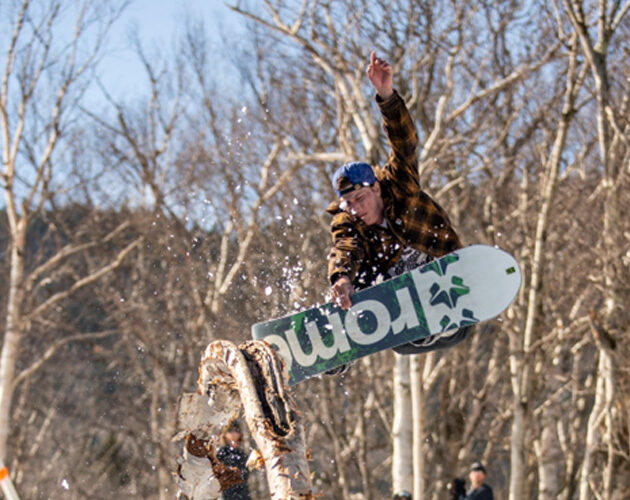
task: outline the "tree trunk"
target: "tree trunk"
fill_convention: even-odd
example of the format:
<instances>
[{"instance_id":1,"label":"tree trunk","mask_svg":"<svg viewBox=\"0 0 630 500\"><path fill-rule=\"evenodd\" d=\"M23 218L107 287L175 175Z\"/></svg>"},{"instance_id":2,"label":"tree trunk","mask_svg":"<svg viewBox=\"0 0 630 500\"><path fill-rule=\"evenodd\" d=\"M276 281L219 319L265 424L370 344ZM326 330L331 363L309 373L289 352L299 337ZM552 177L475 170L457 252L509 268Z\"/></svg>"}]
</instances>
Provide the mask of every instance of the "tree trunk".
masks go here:
<instances>
[{"instance_id":1,"label":"tree trunk","mask_svg":"<svg viewBox=\"0 0 630 500\"><path fill-rule=\"evenodd\" d=\"M208 474L202 481L223 481L218 468L212 457L212 436L217 434L225 424L238 415L241 403L250 432L256 443L261 458L257 461L265 464L271 500L314 500L302 426L299 414L292 395L286 386L288 375L283 363L269 345L261 341L251 341L241 344L239 348L229 341L216 341L208 345L200 364L200 377L197 394L185 396L180 407L180 422L178 426L182 431L175 438L188 434L184 459L181 463L179 485L190 500L200 500L207 497L190 495L196 490L186 478L186 466L202 458L206 459L205 464ZM190 445L191 441L208 443L201 452Z\"/></svg>"},{"instance_id":2,"label":"tree trunk","mask_svg":"<svg viewBox=\"0 0 630 500\"><path fill-rule=\"evenodd\" d=\"M12 244L10 254L10 280L6 311L6 327L0 357L0 460L4 462L7 460L8 442L11 426L10 418L12 397L14 390L15 364L19 353L19 346L22 333L21 316L21 308L23 296L23 291L22 287L24 272L25 221L11 220L10 224L12 228Z\"/></svg>"},{"instance_id":3,"label":"tree trunk","mask_svg":"<svg viewBox=\"0 0 630 500\"><path fill-rule=\"evenodd\" d=\"M393 384L394 398L392 433L393 448L392 465L392 488L394 494L403 491L413 491L413 457L412 448L413 438L411 397L409 356L402 355L395 353L394 380Z\"/></svg>"},{"instance_id":4,"label":"tree trunk","mask_svg":"<svg viewBox=\"0 0 630 500\"><path fill-rule=\"evenodd\" d=\"M542 419L542 427L539 438L534 441L534 450L536 454L538 469L538 500L557 500L561 489L560 483L562 476L562 458L559 451L560 448L555 429L555 424L558 420L557 416L553 413L551 409L544 409Z\"/></svg>"},{"instance_id":5,"label":"tree trunk","mask_svg":"<svg viewBox=\"0 0 630 500\"><path fill-rule=\"evenodd\" d=\"M579 478L579 500L585 500L593 498L594 494L591 492L590 477L595 465L595 455L598 451L599 445L601 441L601 433L600 429L607 426L608 422L606 417L610 409L609 406L612 395L612 391L610 385L610 376L612 368L612 364L610 356L604 352L600 352L600 356L597 371L599 375L596 382L595 400L588 420L584 456ZM599 497L607 499L610 498L610 484L604 484L604 489L598 493ZM603 471L605 477L607 471Z\"/></svg>"},{"instance_id":6,"label":"tree trunk","mask_svg":"<svg viewBox=\"0 0 630 500\"><path fill-rule=\"evenodd\" d=\"M425 397L422 372L423 366L419 355L412 355L410 362L412 405L413 433L413 498L419 499L423 498L426 488L424 479L425 475L425 456L424 452L425 432L426 423L425 420Z\"/></svg>"},{"instance_id":7,"label":"tree trunk","mask_svg":"<svg viewBox=\"0 0 630 500\"><path fill-rule=\"evenodd\" d=\"M606 460L601 472L602 476L601 485L598 489L597 496L604 499L610 499L612 492L613 461L615 456L615 451L613 447L613 406L615 398L615 365L614 354L615 344L613 340L597 321L595 313L591 312L590 324L592 333L599 352L599 357L595 387L595 396L593 406L590 413L587 425L584 456L579 478L579 500L585 500L596 495L590 490L593 483L591 475L596 468L595 456L599 451L602 443L606 443Z\"/></svg>"}]
</instances>

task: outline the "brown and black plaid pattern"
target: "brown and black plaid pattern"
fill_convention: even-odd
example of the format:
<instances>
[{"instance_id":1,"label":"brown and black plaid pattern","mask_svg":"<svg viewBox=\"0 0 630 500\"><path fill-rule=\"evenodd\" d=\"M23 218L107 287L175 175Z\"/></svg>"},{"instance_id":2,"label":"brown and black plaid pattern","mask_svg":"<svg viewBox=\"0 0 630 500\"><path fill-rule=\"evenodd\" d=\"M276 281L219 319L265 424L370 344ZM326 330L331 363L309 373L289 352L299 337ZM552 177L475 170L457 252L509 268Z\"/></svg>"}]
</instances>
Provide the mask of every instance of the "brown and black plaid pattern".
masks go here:
<instances>
[{"instance_id":1,"label":"brown and black plaid pattern","mask_svg":"<svg viewBox=\"0 0 630 500\"><path fill-rule=\"evenodd\" d=\"M333 217L331 227L333 246L328 257L328 273L331 284L342 274L348 274L357 288L369 286L378 275L383 273L397 261L406 245L432 256L438 257L460 248L462 244L451 224L447 214L431 197L421 190L417 166L418 140L414 124L402 98L395 91L393 96L384 101L377 98L383 118L383 123L391 148L390 158L384 167L374 169L380 185L388 227L368 226L350 214L342 211L337 200L326 209Z\"/></svg>"}]
</instances>

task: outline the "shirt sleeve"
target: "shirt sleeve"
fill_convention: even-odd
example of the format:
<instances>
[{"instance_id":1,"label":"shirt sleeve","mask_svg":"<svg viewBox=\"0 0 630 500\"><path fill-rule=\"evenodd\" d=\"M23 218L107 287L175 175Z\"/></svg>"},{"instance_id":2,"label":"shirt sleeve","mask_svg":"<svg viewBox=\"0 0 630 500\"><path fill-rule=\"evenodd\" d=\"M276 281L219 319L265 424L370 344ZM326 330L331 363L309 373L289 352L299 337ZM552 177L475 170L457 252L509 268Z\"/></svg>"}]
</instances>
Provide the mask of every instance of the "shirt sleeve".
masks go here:
<instances>
[{"instance_id":1,"label":"shirt sleeve","mask_svg":"<svg viewBox=\"0 0 630 500\"><path fill-rule=\"evenodd\" d=\"M341 211L334 216L331 225L331 230L333 242L333 246L328 256L328 274L331 285L342 275L347 275L353 282L357 274L359 265L365 256L365 252L360 245L355 223L351 215Z\"/></svg>"},{"instance_id":2,"label":"shirt sleeve","mask_svg":"<svg viewBox=\"0 0 630 500\"><path fill-rule=\"evenodd\" d=\"M396 91L390 97L384 100L377 95L376 99L382 115L382 123L390 145L390 155L388 161L381 169L381 175L395 184L409 195L416 193L420 188L420 183L417 166L419 141L414 123L404 101Z\"/></svg>"}]
</instances>

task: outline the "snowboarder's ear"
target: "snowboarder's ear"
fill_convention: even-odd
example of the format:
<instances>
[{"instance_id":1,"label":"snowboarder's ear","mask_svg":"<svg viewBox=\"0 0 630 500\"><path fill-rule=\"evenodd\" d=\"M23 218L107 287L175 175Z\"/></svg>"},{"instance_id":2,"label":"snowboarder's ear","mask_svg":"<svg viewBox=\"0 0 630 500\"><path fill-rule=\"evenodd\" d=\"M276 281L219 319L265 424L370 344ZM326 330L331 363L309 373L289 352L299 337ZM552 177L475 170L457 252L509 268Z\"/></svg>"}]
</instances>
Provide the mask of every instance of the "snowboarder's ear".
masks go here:
<instances>
[{"instance_id":1,"label":"snowboarder's ear","mask_svg":"<svg viewBox=\"0 0 630 500\"><path fill-rule=\"evenodd\" d=\"M378 181L375 181L373 185L371 187L374 192L378 195L380 196L381 194L381 189L380 185Z\"/></svg>"}]
</instances>

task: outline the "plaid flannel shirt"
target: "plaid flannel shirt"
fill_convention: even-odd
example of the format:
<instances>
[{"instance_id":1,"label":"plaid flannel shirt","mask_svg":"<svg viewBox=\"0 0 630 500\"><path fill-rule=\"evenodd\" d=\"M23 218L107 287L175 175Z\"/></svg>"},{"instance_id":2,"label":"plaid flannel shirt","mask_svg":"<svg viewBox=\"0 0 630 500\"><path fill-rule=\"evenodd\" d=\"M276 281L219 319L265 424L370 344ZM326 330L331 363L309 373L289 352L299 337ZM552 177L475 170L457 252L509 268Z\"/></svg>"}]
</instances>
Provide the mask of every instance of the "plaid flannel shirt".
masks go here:
<instances>
[{"instance_id":1,"label":"plaid flannel shirt","mask_svg":"<svg viewBox=\"0 0 630 500\"><path fill-rule=\"evenodd\" d=\"M391 147L390 160L381 168L375 168L375 173L381 187L381 195L383 200L387 227L376 225L369 226L354 216L340 209L338 200L330 204L327 210L333 217L331 227L333 246L328 256L328 273L331 284L342 274L347 274L358 289L371 285L379 274L383 274L399 259L404 247L409 246L434 257L439 257L460 248L462 244L452 226L446 213L431 197L421 190L417 162L418 140L414 124L402 98L395 92L389 99L376 98L382 114L384 127Z\"/></svg>"}]
</instances>

